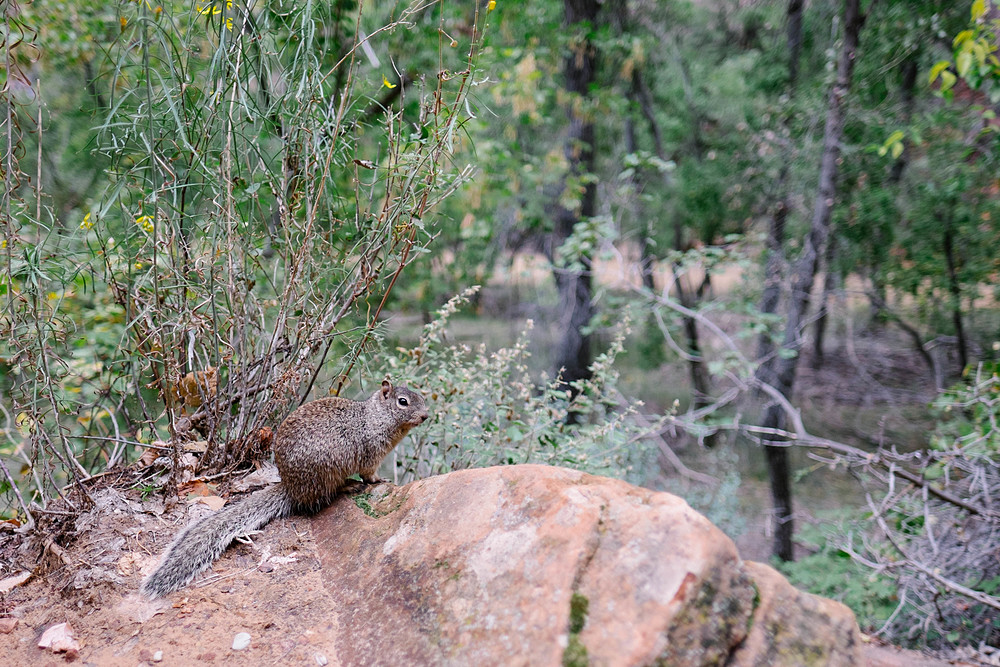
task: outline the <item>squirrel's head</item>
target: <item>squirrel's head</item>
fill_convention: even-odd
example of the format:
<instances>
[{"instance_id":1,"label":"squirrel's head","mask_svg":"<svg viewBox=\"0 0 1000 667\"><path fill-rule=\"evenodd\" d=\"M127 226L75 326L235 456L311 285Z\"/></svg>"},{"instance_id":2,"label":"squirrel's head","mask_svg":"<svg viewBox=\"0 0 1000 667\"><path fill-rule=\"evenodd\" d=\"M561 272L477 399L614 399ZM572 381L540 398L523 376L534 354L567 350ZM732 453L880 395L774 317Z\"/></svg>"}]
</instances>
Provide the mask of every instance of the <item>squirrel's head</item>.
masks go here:
<instances>
[{"instance_id":1,"label":"squirrel's head","mask_svg":"<svg viewBox=\"0 0 1000 667\"><path fill-rule=\"evenodd\" d=\"M381 389L375 394L385 407L392 413L397 416L397 421L408 429L422 424L429 416L424 399L421 395L404 386L393 386L388 379L382 381Z\"/></svg>"}]
</instances>

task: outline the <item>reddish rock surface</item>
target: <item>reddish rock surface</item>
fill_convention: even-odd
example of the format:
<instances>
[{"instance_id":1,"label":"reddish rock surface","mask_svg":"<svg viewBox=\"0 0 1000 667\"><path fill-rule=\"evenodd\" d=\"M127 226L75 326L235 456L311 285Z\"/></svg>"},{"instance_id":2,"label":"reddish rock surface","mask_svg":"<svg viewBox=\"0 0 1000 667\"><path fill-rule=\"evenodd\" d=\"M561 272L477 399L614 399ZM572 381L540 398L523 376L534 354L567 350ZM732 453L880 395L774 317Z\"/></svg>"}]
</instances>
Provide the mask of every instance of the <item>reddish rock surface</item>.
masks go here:
<instances>
[{"instance_id":1,"label":"reddish rock surface","mask_svg":"<svg viewBox=\"0 0 1000 667\"><path fill-rule=\"evenodd\" d=\"M842 605L797 591L770 567L741 561L730 540L679 498L568 470L536 465L455 472L402 487L378 486L370 494L341 498L315 518L294 517L271 524L252 543L233 546L215 566L215 575L156 603L135 596L143 570L148 570L186 518L182 512L166 522L152 506L109 488L102 491L98 508L77 520L78 536L62 553L62 565L48 576L37 576L0 597L2 615L21 620L8 634L0 634L0 655L22 664L48 664L58 657L36 645L41 634L54 624L69 623L79 644L79 661L102 665L134 665L162 654L163 664L236 661L240 664L415 665L865 665L860 638L853 616ZM252 637L246 650L232 650L234 636L243 631Z\"/></svg>"},{"instance_id":2,"label":"reddish rock surface","mask_svg":"<svg viewBox=\"0 0 1000 667\"><path fill-rule=\"evenodd\" d=\"M802 665L802 655L815 657L813 664L860 664L860 637L852 614L842 605L799 593L770 568L745 566L729 538L679 498L568 470L534 465L463 471L425 480L368 501L367 514L341 502L317 516L315 529L326 589L345 611L338 615L338 656L346 664L363 664L367 656L378 656L389 664L457 664L556 665L561 663L607 665L708 665L724 663L756 627L767 627L736 654L741 664ZM799 606L802 618L786 631L783 626ZM764 586L753 583L756 575L763 576Z\"/></svg>"}]
</instances>

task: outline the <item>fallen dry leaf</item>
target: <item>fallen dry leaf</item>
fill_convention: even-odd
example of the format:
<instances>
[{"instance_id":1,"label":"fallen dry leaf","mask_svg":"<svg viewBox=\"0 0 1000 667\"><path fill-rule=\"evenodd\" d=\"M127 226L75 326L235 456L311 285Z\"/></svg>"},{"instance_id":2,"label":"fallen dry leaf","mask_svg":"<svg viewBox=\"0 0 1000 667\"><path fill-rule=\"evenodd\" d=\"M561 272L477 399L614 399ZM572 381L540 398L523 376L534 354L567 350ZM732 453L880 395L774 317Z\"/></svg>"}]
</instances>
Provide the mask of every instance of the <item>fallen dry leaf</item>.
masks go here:
<instances>
[{"instance_id":1,"label":"fallen dry leaf","mask_svg":"<svg viewBox=\"0 0 1000 667\"><path fill-rule=\"evenodd\" d=\"M57 653L75 654L79 652L79 644L76 639L72 636L72 630L68 624L64 622L52 626L44 631L38 643L38 648L47 648Z\"/></svg>"},{"instance_id":2,"label":"fallen dry leaf","mask_svg":"<svg viewBox=\"0 0 1000 667\"><path fill-rule=\"evenodd\" d=\"M216 511L222 508L227 502L224 498L212 495L214 496L202 496L195 499L191 502L201 503L206 505Z\"/></svg>"},{"instance_id":3,"label":"fallen dry leaf","mask_svg":"<svg viewBox=\"0 0 1000 667\"><path fill-rule=\"evenodd\" d=\"M157 449L149 448L142 455L139 460L140 467L148 467L152 465L160 455L161 451Z\"/></svg>"},{"instance_id":4,"label":"fallen dry leaf","mask_svg":"<svg viewBox=\"0 0 1000 667\"><path fill-rule=\"evenodd\" d=\"M144 558L134 553L129 553L120 558L117 563L117 568L120 574L126 576L130 576L136 572L139 568L139 565Z\"/></svg>"},{"instance_id":5,"label":"fallen dry leaf","mask_svg":"<svg viewBox=\"0 0 1000 667\"><path fill-rule=\"evenodd\" d=\"M6 593L28 580L31 576L31 572L23 571L22 572L0 580L0 593Z\"/></svg>"},{"instance_id":6,"label":"fallen dry leaf","mask_svg":"<svg viewBox=\"0 0 1000 667\"><path fill-rule=\"evenodd\" d=\"M210 485L200 480L181 484L177 492L189 499L199 496L211 496L215 495L214 490L214 485Z\"/></svg>"}]
</instances>

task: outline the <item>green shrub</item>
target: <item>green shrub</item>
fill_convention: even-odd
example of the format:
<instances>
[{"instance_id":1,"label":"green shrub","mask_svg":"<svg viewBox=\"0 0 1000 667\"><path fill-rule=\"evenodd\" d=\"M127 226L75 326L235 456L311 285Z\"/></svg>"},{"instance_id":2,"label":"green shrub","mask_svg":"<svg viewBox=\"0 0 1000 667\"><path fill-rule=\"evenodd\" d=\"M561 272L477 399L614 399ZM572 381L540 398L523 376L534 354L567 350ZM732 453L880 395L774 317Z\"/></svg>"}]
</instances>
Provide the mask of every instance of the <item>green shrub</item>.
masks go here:
<instances>
[{"instance_id":1,"label":"green shrub","mask_svg":"<svg viewBox=\"0 0 1000 667\"><path fill-rule=\"evenodd\" d=\"M641 479L651 452L643 436L647 429L635 418L642 402L628 402L617 390L618 375L614 367L615 358L623 352L623 341L629 330L627 320L616 331L609 348L592 363L593 378L574 383L572 393L557 378L533 375L528 344L531 321L513 346L490 351L484 344L474 347L446 342L447 320L479 289L474 287L451 299L438 313L437 319L426 325L415 348L400 348L397 355L388 359L385 370L423 392L431 404L432 420L412 433L393 454L399 482L465 468L507 464L538 463L564 466L602 475ZM567 414L575 413L576 423L567 424Z\"/></svg>"},{"instance_id":2,"label":"green shrub","mask_svg":"<svg viewBox=\"0 0 1000 667\"><path fill-rule=\"evenodd\" d=\"M879 630L899 605L895 578L871 570L853 559L850 553L843 548L843 539L838 535L844 533L842 523L837 530L807 524L800 529L797 535L797 541L806 545L814 553L796 561L776 564L793 585L806 591L842 602L854 612L863 631L872 632Z\"/></svg>"}]
</instances>

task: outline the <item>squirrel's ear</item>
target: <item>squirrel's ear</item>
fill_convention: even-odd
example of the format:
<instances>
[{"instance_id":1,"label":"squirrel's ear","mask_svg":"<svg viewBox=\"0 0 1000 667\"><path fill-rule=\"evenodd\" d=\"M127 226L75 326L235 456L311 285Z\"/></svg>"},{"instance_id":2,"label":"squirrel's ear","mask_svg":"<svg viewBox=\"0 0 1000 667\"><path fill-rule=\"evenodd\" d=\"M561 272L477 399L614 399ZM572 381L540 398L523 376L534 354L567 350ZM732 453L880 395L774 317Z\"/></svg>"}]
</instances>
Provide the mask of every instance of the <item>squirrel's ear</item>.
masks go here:
<instances>
[{"instance_id":1,"label":"squirrel's ear","mask_svg":"<svg viewBox=\"0 0 1000 667\"><path fill-rule=\"evenodd\" d=\"M392 386L388 378L387 378L382 381L381 387L381 391L383 399L387 399L392 389Z\"/></svg>"}]
</instances>

